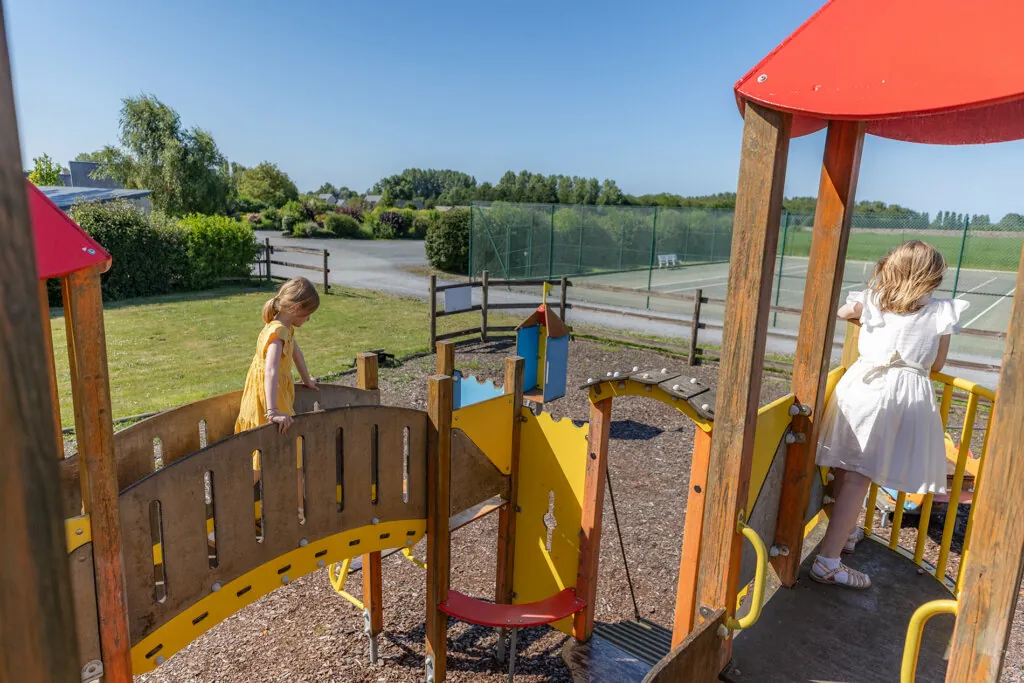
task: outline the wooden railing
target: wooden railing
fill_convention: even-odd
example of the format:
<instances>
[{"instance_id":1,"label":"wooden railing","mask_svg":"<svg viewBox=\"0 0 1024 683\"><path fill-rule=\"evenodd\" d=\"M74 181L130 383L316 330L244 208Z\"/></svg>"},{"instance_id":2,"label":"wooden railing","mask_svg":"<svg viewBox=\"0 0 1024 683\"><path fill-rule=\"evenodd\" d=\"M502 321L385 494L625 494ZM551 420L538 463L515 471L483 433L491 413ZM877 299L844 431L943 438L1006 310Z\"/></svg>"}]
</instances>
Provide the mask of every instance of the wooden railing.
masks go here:
<instances>
[{"instance_id":1,"label":"wooden railing","mask_svg":"<svg viewBox=\"0 0 1024 683\"><path fill-rule=\"evenodd\" d=\"M261 277L269 281L274 280L285 280L289 278L273 274L272 265L276 265L299 269L315 271L322 273L322 282L325 295L330 292L329 274L329 250L301 247L277 246L271 244L270 238L265 238L264 244L260 246L259 263ZM276 253L299 253L322 257L322 266L277 260L272 257Z\"/></svg>"}]
</instances>

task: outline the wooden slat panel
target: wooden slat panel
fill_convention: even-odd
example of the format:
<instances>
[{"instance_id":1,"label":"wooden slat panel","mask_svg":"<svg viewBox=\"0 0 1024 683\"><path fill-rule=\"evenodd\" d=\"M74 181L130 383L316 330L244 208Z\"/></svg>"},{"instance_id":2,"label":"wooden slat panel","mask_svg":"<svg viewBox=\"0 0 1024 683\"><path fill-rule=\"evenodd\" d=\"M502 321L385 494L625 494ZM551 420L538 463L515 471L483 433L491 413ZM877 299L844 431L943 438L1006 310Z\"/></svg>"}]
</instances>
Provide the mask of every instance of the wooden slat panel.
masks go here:
<instances>
[{"instance_id":1,"label":"wooden slat panel","mask_svg":"<svg viewBox=\"0 0 1024 683\"><path fill-rule=\"evenodd\" d=\"M753 452L773 270L778 236L791 117L747 102L728 286L729 298L724 320L719 385L728 388L717 399L714 435L711 446L698 579L697 608L725 609L728 615L735 609L743 538L736 532L739 509L746 505Z\"/></svg>"},{"instance_id":2,"label":"wooden slat panel","mask_svg":"<svg viewBox=\"0 0 1024 683\"><path fill-rule=\"evenodd\" d=\"M792 391L798 403L812 407L810 416L796 415L792 422L792 431L806 435L804 439L788 446L777 525L774 536L775 542L792 550L771 559L782 583L789 586L795 583L799 573L804 513L807 508L815 466L814 462L820 421L825 409L825 391L839 301L865 130L864 122L834 121L829 124L814 221L809 262L793 374Z\"/></svg>"},{"instance_id":3,"label":"wooden slat panel","mask_svg":"<svg viewBox=\"0 0 1024 683\"><path fill-rule=\"evenodd\" d=\"M581 523L579 559L576 590L578 596L586 602L586 607L573 616L573 635L577 640L586 641L592 634L596 603L604 493L606 488L611 415L613 401L610 397L590 405L590 426L588 436L588 453Z\"/></svg>"},{"instance_id":4,"label":"wooden slat panel","mask_svg":"<svg viewBox=\"0 0 1024 683\"><path fill-rule=\"evenodd\" d=\"M946 680L951 682L994 683L999 680L1009 639L1024 563L1024 519L1016 503L1024 498L1024 460L1020 452L1024 437L1024 268L1018 274L997 396L988 439L984 479L975 495L972 513L974 517L970 551L967 555L963 585Z\"/></svg>"},{"instance_id":5,"label":"wooden slat panel","mask_svg":"<svg viewBox=\"0 0 1024 683\"><path fill-rule=\"evenodd\" d=\"M134 484L121 494L121 522L125 531L124 553L130 610L132 643L137 641L209 593L214 582L223 585L307 541L312 542L341 531L370 525L376 513L381 522L426 518L426 415L419 411L390 407L362 406L299 415L286 435L269 425L225 439L176 462ZM397 452L389 457L398 462L397 488L394 483L382 485L382 505L373 506L370 500L370 430L373 424L410 424L410 502L401 503L401 434L399 430ZM149 522L149 503L160 499L164 518L163 554L169 593L163 605L153 601L153 553ZM213 471L217 568L209 568L203 476L207 470ZM252 452L262 452L264 542L257 542L254 518ZM295 443L298 436L304 436L304 459L307 467L306 524L299 524ZM344 511L338 514L336 499L336 433L340 427L344 434ZM394 489L383 498L386 488Z\"/></svg>"},{"instance_id":6,"label":"wooden slat panel","mask_svg":"<svg viewBox=\"0 0 1024 683\"><path fill-rule=\"evenodd\" d=\"M517 356L505 360L504 394L513 394L512 413L509 418L512 422L510 464L510 470L505 497L508 503L500 509L498 523L498 540L495 591L495 602L507 604L511 604L514 592L514 567L519 501L519 488L523 398L525 359Z\"/></svg>"},{"instance_id":7,"label":"wooden slat panel","mask_svg":"<svg viewBox=\"0 0 1024 683\"><path fill-rule=\"evenodd\" d=\"M498 470L485 455L461 429L452 429L452 466L450 516L454 516L496 495L508 500L510 477Z\"/></svg>"},{"instance_id":8,"label":"wooden slat panel","mask_svg":"<svg viewBox=\"0 0 1024 683\"><path fill-rule=\"evenodd\" d=\"M697 626L684 642L674 649L662 660L655 665L643 680L646 683L675 683L681 681L696 683L714 683L718 681L721 668L719 661L719 652L721 645L721 639L718 635L718 627L724 623L726 613L720 608L701 624Z\"/></svg>"},{"instance_id":9,"label":"wooden slat panel","mask_svg":"<svg viewBox=\"0 0 1024 683\"><path fill-rule=\"evenodd\" d=\"M435 683L445 683L447 667L447 616L437 608L447 599L450 580L450 566L451 556L449 520L450 500L452 399L453 382L450 376L435 375L429 378L428 397L429 434L427 464L427 561L426 632L426 653L433 661Z\"/></svg>"},{"instance_id":10,"label":"wooden slat panel","mask_svg":"<svg viewBox=\"0 0 1024 683\"><path fill-rule=\"evenodd\" d=\"M687 494L686 512L673 626L673 647L680 645L694 626L697 580L705 504L707 493L707 475L712 434L696 428L691 463L689 487Z\"/></svg>"}]
</instances>

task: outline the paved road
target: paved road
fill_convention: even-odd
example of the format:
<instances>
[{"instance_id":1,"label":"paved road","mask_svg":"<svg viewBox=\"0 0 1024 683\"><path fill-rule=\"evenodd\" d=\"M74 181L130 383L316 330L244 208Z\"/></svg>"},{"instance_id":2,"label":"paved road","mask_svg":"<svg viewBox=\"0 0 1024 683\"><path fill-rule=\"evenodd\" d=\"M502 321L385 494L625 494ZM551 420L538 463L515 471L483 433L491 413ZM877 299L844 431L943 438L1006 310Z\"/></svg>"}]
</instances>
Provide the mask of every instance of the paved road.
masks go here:
<instances>
[{"instance_id":1,"label":"paved road","mask_svg":"<svg viewBox=\"0 0 1024 683\"><path fill-rule=\"evenodd\" d=\"M274 246L295 246L329 250L330 283L426 300L429 292L427 276L403 270L402 266L428 268L423 242L416 240L377 241L370 240L304 239L282 238L278 232L258 231L259 240L270 237ZM570 323L609 330L612 334L629 332L678 339L683 346L689 338L688 327L629 316L617 311L628 310L629 302L622 305L602 301L608 312L573 311L567 316ZM796 331L780 329L769 335L766 346L769 352L788 354L795 353ZM524 294L491 288L488 300L494 303L520 302L524 300ZM322 265L321 257L296 253L280 253L279 260L316 265ZM994 374L959 370L961 376L994 388L998 379ZM314 275L310 271L274 265L272 272L290 277ZM719 329L705 329L700 332L701 343L718 344L721 338ZM721 325L720 312L711 310L701 317L709 325ZM659 316L688 320L689 313L678 314L658 311ZM989 361L988 357L983 359L964 354L965 359ZM439 280L439 284L448 284L455 281Z\"/></svg>"}]
</instances>

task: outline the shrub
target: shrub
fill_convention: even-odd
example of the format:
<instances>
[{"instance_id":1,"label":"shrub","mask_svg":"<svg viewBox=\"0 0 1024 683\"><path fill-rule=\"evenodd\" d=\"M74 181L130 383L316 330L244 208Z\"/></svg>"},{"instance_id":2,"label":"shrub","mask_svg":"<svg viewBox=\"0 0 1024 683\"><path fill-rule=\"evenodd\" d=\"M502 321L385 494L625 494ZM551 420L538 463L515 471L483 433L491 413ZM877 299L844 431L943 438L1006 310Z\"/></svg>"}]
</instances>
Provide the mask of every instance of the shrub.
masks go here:
<instances>
[{"instance_id":1,"label":"shrub","mask_svg":"<svg viewBox=\"0 0 1024 683\"><path fill-rule=\"evenodd\" d=\"M350 215L336 213L326 215L324 225L325 229L335 236L345 238L358 238L360 235L360 226L358 221Z\"/></svg>"},{"instance_id":2,"label":"shrub","mask_svg":"<svg viewBox=\"0 0 1024 683\"><path fill-rule=\"evenodd\" d=\"M411 238L416 239L424 239L429 230L431 225L435 223L439 220L439 214L435 211L424 211L416 214L410 233Z\"/></svg>"},{"instance_id":3,"label":"shrub","mask_svg":"<svg viewBox=\"0 0 1024 683\"><path fill-rule=\"evenodd\" d=\"M405 227L404 232L400 234L400 237L405 237L407 238L412 237L412 232L415 220L418 214L418 212L412 208L399 210L399 212L403 220Z\"/></svg>"},{"instance_id":4,"label":"shrub","mask_svg":"<svg viewBox=\"0 0 1024 683\"><path fill-rule=\"evenodd\" d=\"M295 221L302 221L307 220L306 208L298 201L293 200L286 203L280 210L280 214L282 218L286 217L290 217Z\"/></svg>"},{"instance_id":5,"label":"shrub","mask_svg":"<svg viewBox=\"0 0 1024 683\"><path fill-rule=\"evenodd\" d=\"M318 224L312 221L305 221L303 222L298 222L293 225L291 232L293 237L313 237L321 227Z\"/></svg>"},{"instance_id":6,"label":"shrub","mask_svg":"<svg viewBox=\"0 0 1024 683\"><path fill-rule=\"evenodd\" d=\"M298 221L294 216L286 215L281 218L281 229L284 235L289 235L293 232L294 228Z\"/></svg>"},{"instance_id":7,"label":"shrub","mask_svg":"<svg viewBox=\"0 0 1024 683\"><path fill-rule=\"evenodd\" d=\"M111 269L100 277L105 300L114 300L166 293L184 285L185 247L180 233L172 228L174 223L161 217L162 227L154 227L146 216L128 203L119 201L102 203L91 202L75 204L69 215L112 255Z\"/></svg>"},{"instance_id":8,"label":"shrub","mask_svg":"<svg viewBox=\"0 0 1024 683\"><path fill-rule=\"evenodd\" d=\"M400 211L381 211L377 216L378 220L378 226L374 233L377 238L384 239L393 239L404 236L410 228L410 224Z\"/></svg>"},{"instance_id":9,"label":"shrub","mask_svg":"<svg viewBox=\"0 0 1024 683\"><path fill-rule=\"evenodd\" d=\"M358 222L362 222L363 218L363 212L359 207L355 206L344 205L336 208L336 213L349 216Z\"/></svg>"},{"instance_id":10,"label":"shrub","mask_svg":"<svg viewBox=\"0 0 1024 683\"><path fill-rule=\"evenodd\" d=\"M443 271L461 273L466 272L468 265L469 221L469 209L453 209L440 214L439 219L428 227L425 240L425 252L432 266Z\"/></svg>"},{"instance_id":11,"label":"shrub","mask_svg":"<svg viewBox=\"0 0 1024 683\"><path fill-rule=\"evenodd\" d=\"M251 227L245 223L222 216L191 214L178 221L177 230L183 233L188 262L185 286L189 289L202 289L216 285L221 278L248 277L257 253L257 243Z\"/></svg>"},{"instance_id":12,"label":"shrub","mask_svg":"<svg viewBox=\"0 0 1024 683\"><path fill-rule=\"evenodd\" d=\"M272 207L263 210L260 214L263 222L275 225L279 224L281 219L280 212L276 209Z\"/></svg>"}]
</instances>

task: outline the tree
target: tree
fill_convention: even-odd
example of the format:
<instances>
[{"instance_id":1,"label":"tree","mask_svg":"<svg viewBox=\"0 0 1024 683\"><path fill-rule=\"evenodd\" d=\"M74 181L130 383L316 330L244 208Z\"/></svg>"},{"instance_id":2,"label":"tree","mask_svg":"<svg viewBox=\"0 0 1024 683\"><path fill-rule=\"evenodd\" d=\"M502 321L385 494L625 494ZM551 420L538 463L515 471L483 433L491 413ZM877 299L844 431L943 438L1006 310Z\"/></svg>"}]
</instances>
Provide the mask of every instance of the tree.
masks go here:
<instances>
[{"instance_id":1,"label":"tree","mask_svg":"<svg viewBox=\"0 0 1024 683\"><path fill-rule=\"evenodd\" d=\"M622 203L622 193L614 180L609 179L605 179L602 184L600 193L597 199L597 204L602 205L617 205Z\"/></svg>"},{"instance_id":2,"label":"tree","mask_svg":"<svg viewBox=\"0 0 1024 683\"><path fill-rule=\"evenodd\" d=\"M34 167L28 177L31 182L38 186L50 186L62 184L60 178L62 171L61 167L50 158L48 154L44 154L40 157L33 158Z\"/></svg>"},{"instance_id":3,"label":"tree","mask_svg":"<svg viewBox=\"0 0 1024 683\"><path fill-rule=\"evenodd\" d=\"M280 208L290 201L298 200L298 190L287 174L280 170L275 164L265 161L254 167L246 170L241 174L238 186L238 192L241 197L246 197L263 206L267 207Z\"/></svg>"},{"instance_id":4,"label":"tree","mask_svg":"<svg viewBox=\"0 0 1024 683\"><path fill-rule=\"evenodd\" d=\"M318 188L314 193L318 195L321 194L326 194L337 195L338 191L331 183L326 182Z\"/></svg>"},{"instance_id":5,"label":"tree","mask_svg":"<svg viewBox=\"0 0 1024 683\"><path fill-rule=\"evenodd\" d=\"M383 208L389 208L394 206L394 199L390 189L386 187L381 195L381 199L379 200L378 205Z\"/></svg>"},{"instance_id":6,"label":"tree","mask_svg":"<svg viewBox=\"0 0 1024 683\"><path fill-rule=\"evenodd\" d=\"M119 147L107 146L91 156L101 164L96 176L113 178L127 188L150 189L153 207L173 217L194 212L210 214L226 212L230 185L226 162L209 132L196 127L184 130L177 112L151 94L121 100Z\"/></svg>"}]
</instances>

